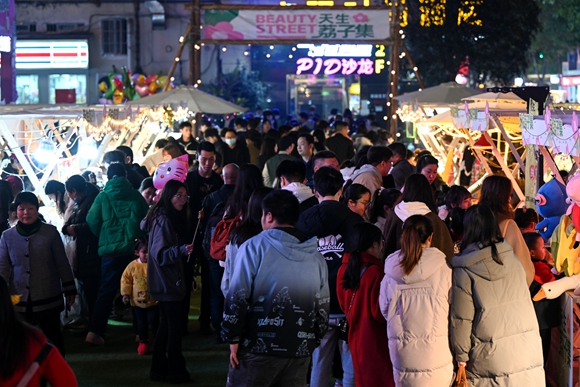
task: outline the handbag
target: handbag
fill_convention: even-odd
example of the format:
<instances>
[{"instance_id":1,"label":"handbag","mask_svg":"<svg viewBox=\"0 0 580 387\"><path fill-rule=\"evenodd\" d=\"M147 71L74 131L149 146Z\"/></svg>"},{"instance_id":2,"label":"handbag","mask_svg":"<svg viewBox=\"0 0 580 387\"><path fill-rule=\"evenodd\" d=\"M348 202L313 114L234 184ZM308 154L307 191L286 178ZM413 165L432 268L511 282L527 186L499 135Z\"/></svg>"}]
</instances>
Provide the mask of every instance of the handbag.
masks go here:
<instances>
[{"instance_id":1,"label":"handbag","mask_svg":"<svg viewBox=\"0 0 580 387\"><path fill-rule=\"evenodd\" d=\"M348 344L348 334L349 328L348 317L353 304L358 287L354 290L349 307L349 308L345 317L340 319L338 323L339 333L339 339L344 340ZM360 280L368 267L369 266L365 266L361 271L359 282L360 286Z\"/></svg>"},{"instance_id":2,"label":"handbag","mask_svg":"<svg viewBox=\"0 0 580 387\"><path fill-rule=\"evenodd\" d=\"M464 365L460 365L457 371L455 382L453 383L453 387L469 387L467 380L466 370Z\"/></svg>"}]
</instances>

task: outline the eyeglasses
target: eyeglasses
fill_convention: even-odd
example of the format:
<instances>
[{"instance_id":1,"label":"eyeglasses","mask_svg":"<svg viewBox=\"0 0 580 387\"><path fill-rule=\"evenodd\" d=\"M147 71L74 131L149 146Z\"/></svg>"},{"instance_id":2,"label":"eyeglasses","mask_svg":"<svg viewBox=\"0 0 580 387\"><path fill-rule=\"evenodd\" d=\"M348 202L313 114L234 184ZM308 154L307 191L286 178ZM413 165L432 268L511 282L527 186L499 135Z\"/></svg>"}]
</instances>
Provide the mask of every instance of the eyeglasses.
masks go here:
<instances>
[{"instance_id":1,"label":"eyeglasses","mask_svg":"<svg viewBox=\"0 0 580 387\"><path fill-rule=\"evenodd\" d=\"M176 199L188 202L190 200L190 196L186 195L176 194L174 196Z\"/></svg>"}]
</instances>

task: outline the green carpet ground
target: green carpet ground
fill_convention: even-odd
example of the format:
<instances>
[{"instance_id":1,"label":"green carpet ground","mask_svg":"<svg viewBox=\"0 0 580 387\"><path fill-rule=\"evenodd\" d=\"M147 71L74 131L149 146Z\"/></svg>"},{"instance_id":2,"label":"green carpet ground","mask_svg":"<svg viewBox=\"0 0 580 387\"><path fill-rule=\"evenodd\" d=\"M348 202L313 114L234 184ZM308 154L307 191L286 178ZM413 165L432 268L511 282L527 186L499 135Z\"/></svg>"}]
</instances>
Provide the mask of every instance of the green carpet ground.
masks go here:
<instances>
[{"instance_id":1,"label":"green carpet ground","mask_svg":"<svg viewBox=\"0 0 580 387\"><path fill-rule=\"evenodd\" d=\"M123 318L119 320L109 320L105 345L98 347L87 345L84 341L85 335L71 330L65 330L66 359L74 371L80 387L97 387L162 386L167 385L162 383L153 383L148 379L151 360L151 355L137 356L137 345L131 325L131 312L117 309L117 313L123 314ZM202 336L199 332L199 324L197 320L199 313L199 292L192 295L192 309L190 314L189 333L183 340L183 351L188 369L192 377L192 381L188 385L205 386L210 387L225 386L229 359L229 346L225 344L214 344L214 336Z\"/></svg>"}]
</instances>

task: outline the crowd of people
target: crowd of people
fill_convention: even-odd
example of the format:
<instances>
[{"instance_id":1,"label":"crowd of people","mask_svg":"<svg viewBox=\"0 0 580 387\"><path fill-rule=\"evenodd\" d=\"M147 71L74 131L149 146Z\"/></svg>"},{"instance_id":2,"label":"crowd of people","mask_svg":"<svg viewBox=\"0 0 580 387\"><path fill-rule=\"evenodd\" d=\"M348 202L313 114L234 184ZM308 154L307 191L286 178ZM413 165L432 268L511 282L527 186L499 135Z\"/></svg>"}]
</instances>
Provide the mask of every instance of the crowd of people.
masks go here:
<instances>
[{"instance_id":1,"label":"crowd of people","mask_svg":"<svg viewBox=\"0 0 580 387\"><path fill-rule=\"evenodd\" d=\"M43 377L53 386L76 386L75 376L64 360L65 344L61 331L61 312L80 300L78 315L71 325L86 331L85 341L92 346L107 345L107 322L116 298L131 306L138 355L152 354L149 380L183 384L191 379L181 346L187 334L192 290L201 287L200 331L214 335L216 345L230 345L227 386L327 386L333 378L337 386L451 386L457 367L465 367L472 386L544 386L547 357L554 310L534 307L530 292L548 279L549 261L542 240L515 223L510 179L497 174L484 179L478 203L464 186L447 186L438 174L438 160L428 152L410 152L404 144L390 141L367 121L356 123L338 115L318 123L305 113L292 126L284 124L271 112L264 112L264 118L236 119L235 128L218 130L208 125L196 140L190 122L180 124L181 138L158 140L155 152L140 165L134 163L132 148L122 146L103 155L107 179L102 190L89 173L69 177L65 182L49 181L46 188L64 222L60 230L43 220L37 195L0 183L1 198L8 200L0 246L0 385L15 386L27 375L37 382ZM158 164L188 154L190 168L184 181L170 180L157 193L151 176Z\"/></svg>"}]
</instances>

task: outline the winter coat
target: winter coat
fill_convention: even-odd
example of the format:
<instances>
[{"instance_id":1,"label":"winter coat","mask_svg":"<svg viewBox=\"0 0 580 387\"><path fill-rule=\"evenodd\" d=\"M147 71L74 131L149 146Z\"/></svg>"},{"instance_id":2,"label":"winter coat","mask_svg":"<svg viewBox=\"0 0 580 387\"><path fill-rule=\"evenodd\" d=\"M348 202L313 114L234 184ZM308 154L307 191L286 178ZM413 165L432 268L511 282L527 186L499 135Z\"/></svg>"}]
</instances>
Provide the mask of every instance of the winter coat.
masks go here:
<instances>
[{"instance_id":1,"label":"winter coat","mask_svg":"<svg viewBox=\"0 0 580 387\"><path fill-rule=\"evenodd\" d=\"M33 312L43 311L55 308L64 309L63 293L67 295L76 295L77 292L71 267L67 258L62 240L58 231L54 226L42 223L39 230L35 233L29 236L20 235L15 227L5 231L0 239L0 275L8 283L10 294L21 295L21 302L14 307L19 312L25 313L29 301Z\"/></svg>"},{"instance_id":2,"label":"winter coat","mask_svg":"<svg viewBox=\"0 0 580 387\"><path fill-rule=\"evenodd\" d=\"M140 222L147 214L149 207L139 192L132 187L128 180L122 177L118 177L108 181L103 191L97 195L88 213L86 220L91 230L99 239L99 247L98 252L101 257L120 256L134 254L134 240L144 234L140 229Z\"/></svg>"},{"instance_id":3,"label":"winter coat","mask_svg":"<svg viewBox=\"0 0 580 387\"><path fill-rule=\"evenodd\" d=\"M440 250L445 254L447 260L450 260L454 253L454 245L448 229L444 222L423 203L419 202L401 202L395 207L394 211L389 212L385 221L383 232L383 236L385 240L385 253L389 255L400 249L400 240L402 235L403 223L407 218L413 215L423 215L431 221L434 231L431 246Z\"/></svg>"},{"instance_id":4,"label":"winter coat","mask_svg":"<svg viewBox=\"0 0 580 387\"><path fill-rule=\"evenodd\" d=\"M456 360L468 362L466 370L472 387L495 386L536 386L541 387L545 386L541 340L539 334L539 329L522 265L513 252L512 247L506 241L496 244L502 265L492 260L491 247L479 248L475 244L467 247L461 254L453 257L453 293L450 316L450 342Z\"/></svg>"},{"instance_id":5,"label":"winter coat","mask_svg":"<svg viewBox=\"0 0 580 387\"><path fill-rule=\"evenodd\" d=\"M289 154L284 151L280 151L266 162L264 167L262 171L262 175L264 180L264 186L269 187L274 187L276 179L276 171L281 162L285 160L296 160L296 158Z\"/></svg>"},{"instance_id":6,"label":"winter coat","mask_svg":"<svg viewBox=\"0 0 580 387\"><path fill-rule=\"evenodd\" d=\"M338 281L336 290L340 306L347 317L349 326L348 341L354 365L356 383L357 387L395 386L392 365L387 351L388 341L386 333L387 325L379 307L379 292L381 281L383 277L383 263L377 258L367 253L360 253L361 269L367 267L360 280L359 286L353 299L353 289L346 290L343 286L343 279L350 257L348 253L344 255L342 264L338 272Z\"/></svg>"},{"instance_id":7,"label":"winter coat","mask_svg":"<svg viewBox=\"0 0 580 387\"><path fill-rule=\"evenodd\" d=\"M337 201L326 200L319 204L300 214L299 220L296 228L308 237L318 237L318 250L325 258L328 268L328 273L330 292L330 313L336 317L344 315L339 305L336 293L337 273L342 263L342 258L344 254L352 251L350 239L355 224L363 222L363 218L359 215L353 212L344 204Z\"/></svg>"},{"instance_id":8,"label":"winter coat","mask_svg":"<svg viewBox=\"0 0 580 387\"><path fill-rule=\"evenodd\" d=\"M129 296L130 300L131 306L135 307L144 308L155 306L156 304L149 296L147 290L147 270L148 264L139 262L138 260L134 260L126 267L122 275L120 293L123 296Z\"/></svg>"},{"instance_id":9,"label":"winter coat","mask_svg":"<svg viewBox=\"0 0 580 387\"><path fill-rule=\"evenodd\" d=\"M240 140L239 137L236 144L233 149L226 145L223 149L224 155L223 153L224 160L223 164L224 166L231 163L238 164L236 165L240 166L244 164L250 163L250 153L245 143L245 140Z\"/></svg>"},{"instance_id":10,"label":"winter coat","mask_svg":"<svg viewBox=\"0 0 580 387\"><path fill-rule=\"evenodd\" d=\"M338 159L339 165L345 161L353 158L355 153L354 150L354 145L351 139L346 137L340 133L338 133L333 136L327 139L324 144L330 151L334 152Z\"/></svg>"},{"instance_id":11,"label":"winter coat","mask_svg":"<svg viewBox=\"0 0 580 387\"><path fill-rule=\"evenodd\" d=\"M518 258L522 264L526 274L526 282L529 288L533 280L535 271L528 248L524 240L521 231L513 219L505 219L503 220L499 219L498 224L504 238L510 245Z\"/></svg>"},{"instance_id":12,"label":"winter coat","mask_svg":"<svg viewBox=\"0 0 580 387\"><path fill-rule=\"evenodd\" d=\"M400 250L392 254L385 260L385 275L380 287L380 308L387 321L387 328L390 356L393 366L395 380L397 387L411 387L434 386L449 387L453 378L453 359L449 345L448 324L452 271L447 264L445 255L435 247L425 248L418 264L408 276L400 265L402 256Z\"/></svg>"},{"instance_id":13,"label":"winter coat","mask_svg":"<svg viewBox=\"0 0 580 387\"><path fill-rule=\"evenodd\" d=\"M328 272L322 256L317 250L317 242L315 238L304 240L297 229L266 229L242 244L238 251L228 292L225 301L222 329L222 338L231 343L240 343L240 348L254 354L287 358L309 357L327 331L329 303Z\"/></svg>"},{"instance_id":14,"label":"winter coat","mask_svg":"<svg viewBox=\"0 0 580 387\"><path fill-rule=\"evenodd\" d=\"M141 228L145 231L149 231L148 248L147 279L147 290L151 299L157 301L164 301L169 302L182 300L186 293L186 289L184 273L183 257L187 256L187 252L184 245L179 245L179 237L172 226L169 220L164 214L161 213L152 220L152 225L147 225L147 219L143 219L141 223Z\"/></svg>"},{"instance_id":15,"label":"winter coat","mask_svg":"<svg viewBox=\"0 0 580 387\"><path fill-rule=\"evenodd\" d=\"M401 190L403 187L406 181L409 176L415 173L415 167L410 164L408 160L403 159L393 166L389 174L393 176L396 189Z\"/></svg>"},{"instance_id":16,"label":"winter coat","mask_svg":"<svg viewBox=\"0 0 580 387\"><path fill-rule=\"evenodd\" d=\"M99 239L91 230L86 220L89 211L95 199L99 192L98 188L92 184L87 183L87 190L84 196L74 204L71 215L62 228L63 235L69 235L67 229L71 225L74 229L76 244L76 261L75 276L80 279L93 278L99 278L101 267L101 260L98 253Z\"/></svg>"},{"instance_id":17,"label":"winter coat","mask_svg":"<svg viewBox=\"0 0 580 387\"><path fill-rule=\"evenodd\" d=\"M376 167L370 164L365 164L359 169L355 171L351 177L353 183L361 184L370 190L372 196L376 191L382 187L383 181L382 176Z\"/></svg>"}]
</instances>

